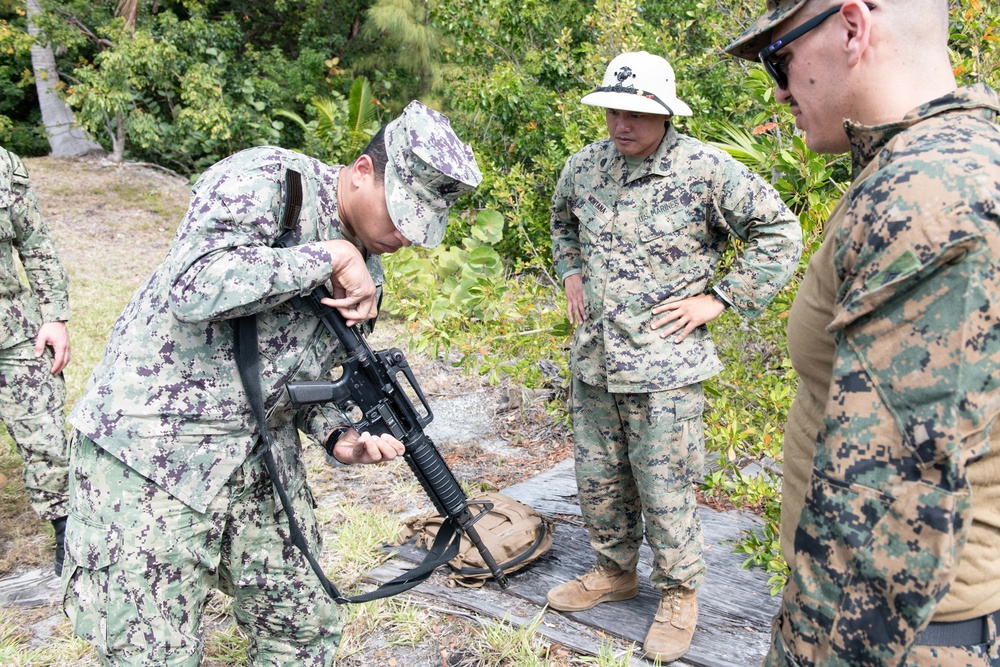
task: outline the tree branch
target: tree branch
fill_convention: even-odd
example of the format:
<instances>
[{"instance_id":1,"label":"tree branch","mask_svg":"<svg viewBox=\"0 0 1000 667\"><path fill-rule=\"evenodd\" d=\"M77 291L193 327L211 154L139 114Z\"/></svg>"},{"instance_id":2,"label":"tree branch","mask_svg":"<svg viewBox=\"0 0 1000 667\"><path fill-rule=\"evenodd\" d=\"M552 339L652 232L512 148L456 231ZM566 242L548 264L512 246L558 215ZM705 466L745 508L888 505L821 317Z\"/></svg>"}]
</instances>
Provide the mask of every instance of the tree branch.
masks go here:
<instances>
[{"instance_id":1,"label":"tree branch","mask_svg":"<svg viewBox=\"0 0 1000 667\"><path fill-rule=\"evenodd\" d=\"M99 46L103 48L112 48L114 43L104 38L99 37L75 16L57 8L55 11L62 16L65 22L72 27L75 27L79 32Z\"/></svg>"}]
</instances>

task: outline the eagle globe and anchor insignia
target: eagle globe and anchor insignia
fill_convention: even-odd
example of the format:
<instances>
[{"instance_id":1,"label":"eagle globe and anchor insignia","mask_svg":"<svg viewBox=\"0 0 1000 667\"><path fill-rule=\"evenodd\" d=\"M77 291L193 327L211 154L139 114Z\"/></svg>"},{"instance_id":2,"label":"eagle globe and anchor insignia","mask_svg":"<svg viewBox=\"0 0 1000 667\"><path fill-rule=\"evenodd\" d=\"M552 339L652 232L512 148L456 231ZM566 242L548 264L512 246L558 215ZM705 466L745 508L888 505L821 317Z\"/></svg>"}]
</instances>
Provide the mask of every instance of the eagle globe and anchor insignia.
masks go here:
<instances>
[{"instance_id":1,"label":"eagle globe and anchor insignia","mask_svg":"<svg viewBox=\"0 0 1000 667\"><path fill-rule=\"evenodd\" d=\"M613 91L630 92L634 92L635 89L633 85L626 86L625 82L636 76L633 71L629 66L622 66L615 74L618 83L610 89Z\"/></svg>"}]
</instances>

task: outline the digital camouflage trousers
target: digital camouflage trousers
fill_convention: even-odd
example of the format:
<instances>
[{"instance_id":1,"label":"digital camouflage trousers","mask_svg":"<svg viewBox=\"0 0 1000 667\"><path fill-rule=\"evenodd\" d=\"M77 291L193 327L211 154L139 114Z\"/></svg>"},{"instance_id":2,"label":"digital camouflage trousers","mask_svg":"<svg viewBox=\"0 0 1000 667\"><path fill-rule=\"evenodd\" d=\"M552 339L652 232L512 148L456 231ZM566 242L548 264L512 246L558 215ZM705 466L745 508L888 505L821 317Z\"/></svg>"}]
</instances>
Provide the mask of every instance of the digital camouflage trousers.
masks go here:
<instances>
[{"instance_id":1,"label":"digital camouflage trousers","mask_svg":"<svg viewBox=\"0 0 1000 667\"><path fill-rule=\"evenodd\" d=\"M693 485L700 480L704 462L703 394L700 383L673 390L649 393L615 394L573 378L571 414L575 445L575 466L580 506L600 566L632 571L636 566L644 531L655 559L649 583L658 590L678 586L698 588L705 576L701 527Z\"/></svg>"},{"instance_id":2,"label":"digital camouflage trousers","mask_svg":"<svg viewBox=\"0 0 1000 667\"><path fill-rule=\"evenodd\" d=\"M64 409L66 392L63 374L54 376L49 372L53 362L51 348L39 358L35 358L33 341L25 341L6 349L0 350L0 416L13 440L24 463L23 470L24 482L31 506L41 519L48 521L67 516L67 493L68 459Z\"/></svg>"},{"instance_id":3,"label":"digital camouflage trousers","mask_svg":"<svg viewBox=\"0 0 1000 667\"><path fill-rule=\"evenodd\" d=\"M191 509L76 432L71 442L70 510L66 533L67 559L63 574L64 609L78 635L95 646L104 665L162 665L196 667L201 659L204 641L202 623L209 594L216 588L231 595L236 622L248 639L250 664L274 666L330 666L341 636L336 605L326 594L306 560L290 540L286 514L276 508L272 485L258 456L249 458L232 476L204 514ZM296 516L315 554L319 553L320 537L307 484L292 498Z\"/></svg>"}]
</instances>

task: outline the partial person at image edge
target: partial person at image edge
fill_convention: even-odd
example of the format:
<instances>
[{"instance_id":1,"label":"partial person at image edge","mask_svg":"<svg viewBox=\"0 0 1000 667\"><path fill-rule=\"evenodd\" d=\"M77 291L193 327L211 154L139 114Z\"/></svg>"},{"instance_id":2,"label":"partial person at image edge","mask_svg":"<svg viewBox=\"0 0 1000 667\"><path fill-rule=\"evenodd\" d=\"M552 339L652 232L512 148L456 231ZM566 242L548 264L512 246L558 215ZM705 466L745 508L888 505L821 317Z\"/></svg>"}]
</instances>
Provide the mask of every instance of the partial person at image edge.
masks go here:
<instances>
[{"instance_id":1,"label":"partial person at image edge","mask_svg":"<svg viewBox=\"0 0 1000 667\"><path fill-rule=\"evenodd\" d=\"M72 358L67 324L69 316L68 277L60 261L22 160L8 150L0 149L0 330L0 406L3 421L24 463L23 478L31 507L41 519L52 523L55 535L54 572L61 575L64 558L64 534L67 518L68 452L65 422L66 391L63 370ZM28 281L27 287L21 282L17 259L21 262Z\"/></svg>"},{"instance_id":2,"label":"partial person at image edge","mask_svg":"<svg viewBox=\"0 0 1000 667\"><path fill-rule=\"evenodd\" d=\"M785 433L781 543L790 570L766 665L898 665L983 667L1000 665L997 632L1000 617L1000 429L995 426L1000 406L1000 137L997 93L982 84L958 88L948 55L949 4L944 0L767 1L766 12L726 50L747 61L761 60L776 82L775 100L788 105L810 149L824 153L851 152L853 182L824 226L822 244L812 257L788 318L788 348L800 381Z\"/></svg>"}]
</instances>

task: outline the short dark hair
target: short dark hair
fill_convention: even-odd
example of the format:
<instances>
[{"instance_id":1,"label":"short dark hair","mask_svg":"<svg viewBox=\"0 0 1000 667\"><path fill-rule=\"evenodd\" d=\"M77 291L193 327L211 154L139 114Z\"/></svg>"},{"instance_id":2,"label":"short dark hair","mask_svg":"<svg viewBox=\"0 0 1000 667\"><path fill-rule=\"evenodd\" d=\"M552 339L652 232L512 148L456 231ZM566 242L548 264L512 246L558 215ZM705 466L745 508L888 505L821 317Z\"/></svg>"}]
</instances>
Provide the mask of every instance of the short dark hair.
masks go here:
<instances>
[{"instance_id":1,"label":"short dark hair","mask_svg":"<svg viewBox=\"0 0 1000 667\"><path fill-rule=\"evenodd\" d=\"M377 183L383 183L385 171L388 159L384 136L385 125L383 125L376 133L362 152L362 155L368 155L373 164L373 169Z\"/></svg>"}]
</instances>

